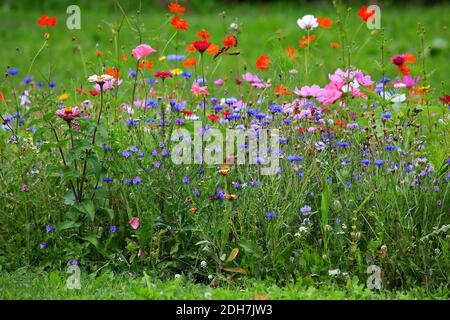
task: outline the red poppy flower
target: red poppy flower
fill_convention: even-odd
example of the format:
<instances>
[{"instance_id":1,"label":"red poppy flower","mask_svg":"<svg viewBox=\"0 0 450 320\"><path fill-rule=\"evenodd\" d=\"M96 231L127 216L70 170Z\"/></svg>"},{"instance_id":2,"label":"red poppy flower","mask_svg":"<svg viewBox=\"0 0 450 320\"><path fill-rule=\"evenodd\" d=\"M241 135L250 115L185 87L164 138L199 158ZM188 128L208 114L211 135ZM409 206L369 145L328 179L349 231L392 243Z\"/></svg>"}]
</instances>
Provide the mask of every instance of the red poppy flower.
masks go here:
<instances>
[{"instance_id":1,"label":"red poppy flower","mask_svg":"<svg viewBox=\"0 0 450 320\"><path fill-rule=\"evenodd\" d=\"M96 96L100 93L99 92L95 90L93 90L89 91L90 94L95 97Z\"/></svg>"},{"instance_id":2,"label":"red poppy flower","mask_svg":"<svg viewBox=\"0 0 450 320\"><path fill-rule=\"evenodd\" d=\"M186 115L192 115L193 113L193 111L183 109L181 112Z\"/></svg>"},{"instance_id":3,"label":"red poppy flower","mask_svg":"<svg viewBox=\"0 0 450 320\"><path fill-rule=\"evenodd\" d=\"M0 100L1 102L4 98L3 94L4 93L0 92Z\"/></svg>"},{"instance_id":4,"label":"red poppy flower","mask_svg":"<svg viewBox=\"0 0 450 320\"><path fill-rule=\"evenodd\" d=\"M198 40L193 42L192 44L195 49L201 53L202 53L208 49L211 45L213 43L206 41L208 40L202 39L204 40Z\"/></svg>"},{"instance_id":5,"label":"red poppy flower","mask_svg":"<svg viewBox=\"0 0 450 320\"><path fill-rule=\"evenodd\" d=\"M332 22L329 17L327 17L323 18L319 16L317 19L318 24L323 27L326 28L330 29L332 24Z\"/></svg>"},{"instance_id":6,"label":"red poppy flower","mask_svg":"<svg viewBox=\"0 0 450 320\"><path fill-rule=\"evenodd\" d=\"M358 12L358 16L365 22L367 22L369 18L373 16L375 13L375 11L373 10L368 11L367 7L363 5L359 10Z\"/></svg>"},{"instance_id":7,"label":"red poppy flower","mask_svg":"<svg viewBox=\"0 0 450 320\"><path fill-rule=\"evenodd\" d=\"M224 41L223 40L223 45L230 48L238 46L237 45L238 41L236 37L232 35L227 35Z\"/></svg>"},{"instance_id":8,"label":"red poppy flower","mask_svg":"<svg viewBox=\"0 0 450 320\"><path fill-rule=\"evenodd\" d=\"M446 97L439 97L439 100L445 104L447 105L450 104L450 96L448 95L444 96Z\"/></svg>"},{"instance_id":9,"label":"red poppy flower","mask_svg":"<svg viewBox=\"0 0 450 320\"><path fill-rule=\"evenodd\" d=\"M57 23L56 17L55 16L51 17L46 16L42 16L38 21L38 25L41 26L55 26Z\"/></svg>"},{"instance_id":10,"label":"red poppy flower","mask_svg":"<svg viewBox=\"0 0 450 320\"><path fill-rule=\"evenodd\" d=\"M168 8L169 12L174 13L178 13L182 15L185 13L185 8L182 6L176 3L170 3L168 6Z\"/></svg>"},{"instance_id":11,"label":"red poppy flower","mask_svg":"<svg viewBox=\"0 0 450 320\"><path fill-rule=\"evenodd\" d=\"M146 69L151 70L153 67L153 63L150 61L141 61L139 64L139 68L148 68Z\"/></svg>"},{"instance_id":12,"label":"red poppy flower","mask_svg":"<svg viewBox=\"0 0 450 320\"><path fill-rule=\"evenodd\" d=\"M232 112L227 111L223 111L222 114L222 115L226 117L232 114L230 113Z\"/></svg>"},{"instance_id":13,"label":"red poppy flower","mask_svg":"<svg viewBox=\"0 0 450 320\"><path fill-rule=\"evenodd\" d=\"M208 117L209 120L213 122L215 122L219 121L220 117L219 119L219 116L212 114L211 113Z\"/></svg>"},{"instance_id":14,"label":"red poppy flower","mask_svg":"<svg viewBox=\"0 0 450 320\"><path fill-rule=\"evenodd\" d=\"M269 57L267 56L262 55L257 59L256 64L257 69L261 70L262 71L267 70L270 65L271 61Z\"/></svg>"},{"instance_id":15,"label":"red poppy flower","mask_svg":"<svg viewBox=\"0 0 450 320\"><path fill-rule=\"evenodd\" d=\"M177 30L187 30L187 28L189 25L186 20L182 19L177 16L174 16L171 21L171 25L175 26Z\"/></svg>"},{"instance_id":16,"label":"red poppy flower","mask_svg":"<svg viewBox=\"0 0 450 320\"><path fill-rule=\"evenodd\" d=\"M208 32L204 29L202 29L202 30L196 33L196 35L204 39L205 40L209 39L210 37L211 39L211 36L209 32Z\"/></svg>"}]
</instances>

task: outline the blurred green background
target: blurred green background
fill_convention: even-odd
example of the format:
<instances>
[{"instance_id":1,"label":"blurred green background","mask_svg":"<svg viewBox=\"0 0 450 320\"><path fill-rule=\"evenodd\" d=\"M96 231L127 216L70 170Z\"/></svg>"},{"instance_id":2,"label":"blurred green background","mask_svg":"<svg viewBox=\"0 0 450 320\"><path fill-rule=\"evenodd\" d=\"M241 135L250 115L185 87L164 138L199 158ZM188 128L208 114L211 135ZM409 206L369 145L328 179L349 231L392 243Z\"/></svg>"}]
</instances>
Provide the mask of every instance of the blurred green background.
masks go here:
<instances>
[{"instance_id":1,"label":"blurred green background","mask_svg":"<svg viewBox=\"0 0 450 320\"><path fill-rule=\"evenodd\" d=\"M69 30L65 27L67 16L66 7L74 1L0 1L0 39L2 46L0 53L0 64L2 69L13 67L19 69L19 77L25 77L31 62L44 42L43 34L48 30L36 24L41 15L56 16L59 24L51 29L50 50L45 48L37 58L30 73L38 81L48 80L50 61L52 66L51 80L58 82L59 88L86 83L83 60L87 61L86 74L101 72L102 63L111 68L115 62L113 55L96 56L97 50L115 52L113 26L117 27L124 15L115 1L76 1L81 10L81 30ZM227 27L233 22L240 24L239 47L240 55L236 57L224 57L217 68L214 77L236 76L246 69L256 72L255 61L260 54L269 55L272 59L272 68L264 75L273 77L294 68L299 70L296 85L302 85L303 51L298 48L298 40L307 33L296 25L296 20L306 14L318 16L328 16L334 21L339 19L332 2L283 1L279 2L193 0L179 2L187 6L185 17L190 25L189 30L180 34L179 40L182 48L197 38L194 33L205 27L211 34L213 42L220 43L228 32ZM395 54L409 52L419 57L420 39L418 35L418 23L425 25L426 67L432 87L437 95L442 95L442 83L447 80L449 53L448 18L450 11L448 0L430 5L393 1L380 4L382 10L381 23L385 31L387 60ZM357 14L361 2L348 4L353 9L343 12L349 39L353 45L351 60L353 65L364 70L377 79L381 77L380 58L380 32L373 33L363 25ZM318 28L312 32L318 36L311 48L310 70L314 70L309 82L325 83L327 74L342 65L340 50L331 47L329 42L339 42L338 26L334 25L331 29ZM161 52L166 42L175 33L173 28L168 22L167 1L142 1L139 25L145 25L143 40ZM119 2L129 18L124 20L118 44L120 52L130 55L131 51L139 42L137 35L131 28L135 22L135 17L140 5L139 1L124 0ZM284 50L288 46L296 46L300 57L289 61ZM418 62L412 65L412 74L420 74L423 65ZM155 67L147 76L152 76L153 71L170 67L160 64L154 56ZM398 75L388 60L387 75L393 78ZM124 70L135 68L135 63L131 59L120 67ZM209 56L207 64L210 71L217 67ZM175 53L174 42L167 47L166 54Z\"/></svg>"}]
</instances>

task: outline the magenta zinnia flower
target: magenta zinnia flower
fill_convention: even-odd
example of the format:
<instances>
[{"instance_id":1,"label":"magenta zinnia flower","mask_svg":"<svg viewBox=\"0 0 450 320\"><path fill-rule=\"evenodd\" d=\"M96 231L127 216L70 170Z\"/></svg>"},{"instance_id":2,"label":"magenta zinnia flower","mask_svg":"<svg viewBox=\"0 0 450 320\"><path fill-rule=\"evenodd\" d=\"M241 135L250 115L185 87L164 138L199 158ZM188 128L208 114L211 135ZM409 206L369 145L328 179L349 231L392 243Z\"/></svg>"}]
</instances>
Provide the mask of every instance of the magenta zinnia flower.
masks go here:
<instances>
[{"instance_id":1,"label":"magenta zinnia flower","mask_svg":"<svg viewBox=\"0 0 450 320\"><path fill-rule=\"evenodd\" d=\"M57 116L62 119L66 121L71 121L75 118L79 116L82 112L81 108L74 107L76 108L66 107L65 108L57 110L56 113Z\"/></svg>"}]
</instances>

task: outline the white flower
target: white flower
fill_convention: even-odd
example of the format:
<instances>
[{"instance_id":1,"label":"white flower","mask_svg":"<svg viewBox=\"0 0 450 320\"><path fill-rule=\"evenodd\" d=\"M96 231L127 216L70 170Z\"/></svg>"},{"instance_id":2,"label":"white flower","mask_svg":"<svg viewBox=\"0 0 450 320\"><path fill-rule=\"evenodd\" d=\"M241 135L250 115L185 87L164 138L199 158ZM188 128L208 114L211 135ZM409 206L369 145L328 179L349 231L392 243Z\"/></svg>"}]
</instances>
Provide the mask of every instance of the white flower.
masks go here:
<instances>
[{"instance_id":1,"label":"white flower","mask_svg":"<svg viewBox=\"0 0 450 320\"><path fill-rule=\"evenodd\" d=\"M396 103L400 103L405 101L406 99L406 94L393 94L389 92L386 91L384 94L385 100L392 101L390 102Z\"/></svg>"},{"instance_id":2,"label":"white flower","mask_svg":"<svg viewBox=\"0 0 450 320\"><path fill-rule=\"evenodd\" d=\"M208 275L208 279L211 280L213 279L213 275L209 274L211 275Z\"/></svg>"},{"instance_id":3,"label":"white flower","mask_svg":"<svg viewBox=\"0 0 450 320\"><path fill-rule=\"evenodd\" d=\"M229 27L231 30L238 30L238 28L239 28L237 23L231 23Z\"/></svg>"},{"instance_id":4,"label":"white flower","mask_svg":"<svg viewBox=\"0 0 450 320\"><path fill-rule=\"evenodd\" d=\"M202 268L206 268L207 266L207 262L203 260L204 261L201 261L200 265Z\"/></svg>"},{"instance_id":5,"label":"white flower","mask_svg":"<svg viewBox=\"0 0 450 320\"><path fill-rule=\"evenodd\" d=\"M108 82L113 80L114 78L113 76L105 74L99 76L95 74L91 76L88 79L89 82L102 83Z\"/></svg>"},{"instance_id":6,"label":"white flower","mask_svg":"<svg viewBox=\"0 0 450 320\"><path fill-rule=\"evenodd\" d=\"M319 25L316 18L312 15L306 15L299 19L298 18L297 23L300 28L304 30L312 30L317 27Z\"/></svg>"},{"instance_id":7,"label":"white flower","mask_svg":"<svg viewBox=\"0 0 450 320\"><path fill-rule=\"evenodd\" d=\"M204 295L205 298L209 300L210 300L212 296L211 292L205 292Z\"/></svg>"},{"instance_id":8,"label":"white flower","mask_svg":"<svg viewBox=\"0 0 450 320\"><path fill-rule=\"evenodd\" d=\"M181 277L181 275L179 274L175 274L174 278L177 279Z\"/></svg>"},{"instance_id":9,"label":"white flower","mask_svg":"<svg viewBox=\"0 0 450 320\"><path fill-rule=\"evenodd\" d=\"M306 233L308 230L308 228L304 226L300 226L299 228L299 232L302 233Z\"/></svg>"},{"instance_id":10,"label":"white flower","mask_svg":"<svg viewBox=\"0 0 450 320\"><path fill-rule=\"evenodd\" d=\"M329 276L335 276L340 274L341 273L339 269L333 269L328 271Z\"/></svg>"}]
</instances>

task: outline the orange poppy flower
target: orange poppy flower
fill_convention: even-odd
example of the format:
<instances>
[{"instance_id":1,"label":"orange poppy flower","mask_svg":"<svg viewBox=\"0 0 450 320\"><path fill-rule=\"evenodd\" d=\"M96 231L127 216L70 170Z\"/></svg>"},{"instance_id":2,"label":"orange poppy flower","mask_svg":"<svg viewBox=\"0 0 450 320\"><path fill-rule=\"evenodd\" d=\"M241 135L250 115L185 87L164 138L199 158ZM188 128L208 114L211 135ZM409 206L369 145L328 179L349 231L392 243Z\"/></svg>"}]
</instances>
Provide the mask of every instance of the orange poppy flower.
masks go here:
<instances>
[{"instance_id":1,"label":"orange poppy flower","mask_svg":"<svg viewBox=\"0 0 450 320\"><path fill-rule=\"evenodd\" d=\"M194 58L189 58L185 60L183 64L183 66L188 67L195 66L197 62L198 61Z\"/></svg>"},{"instance_id":2,"label":"orange poppy flower","mask_svg":"<svg viewBox=\"0 0 450 320\"><path fill-rule=\"evenodd\" d=\"M126 54L122 54L122 55L121 59L125 61L128 60L128 56Z\"/></svg>"},{"instance_id":3,"label":"orange poppy flower","mask_svg":"<svg viewBox=\"0 0 450 320\"><path fill-rule=\"evenodd\" d=\"M105 74L112 76L116 79L120 78L119 77L119 70L115 68L108 68L105 70Z\"/></svg>"},{"instance_id":4,"label":"orange poppy flower","mask_svg":"<svg viewBox=\"0 0 450 320\"><path fill-rule=\"evenodd\" d=\"M283 86L277 85L275 89L275 94L278 95L290 95L290 93L287 89L286 86Z\"/></svg>"},{"instance_id":5,"label":"orange poppy flower","mask_svg":"<svg viewBox=\"0 0 450 320\"><path fill-rule=\"evenodd\" d=\"M264 71L268 69L270 65L271 61L269 57L267 56L261 55L257 60L256 62L256 66L258 70Z\"/></svg>"},{"instance_id":6,"label":"orange poppy flower","mask_svg":"<svg viewBox=\"0 0 450 320\"><path fill-rule=\"evenodd\" d=\"M331 47L336 48L340 48L340 47L339 43L335 42L331 42L330 45Z\"/></svg>"},{"instance_id":7,"label":"orange poppy flower","mask_svg":"<svg viewBox=\"0 0 450 320\"><path fill-rule=\"evenodd\" d=\"M403 74L401 75L406 75L410 73L411 69L408 67L406 63L403 63L403 64L399 66L395 66L395 69L400 72Z\"/></svg>"},{"instance_id":8,"label":"orange poppy flower","mask_svg":"<svg viewBox=\"0 0 450 320\"><path fill-rule=\"evenodd\" d=\"M103 52L101 50L97 50L96 54L98 57L103 55Z\"/></svg>"},{"instance_id":9,"label":"orange poppy flower","mask_svg":"<svg viewBox=\"0 0 450 320\"><path fill-rule=\"evenodd\" d=\"M375 13L375 11L374 10L368 11L367 7L363 5L364 6L361 6L358 12L358 16L365 22L367 22L369 18L373 16Z\"/></svg>"},{"instance_id":10,"label":"orange poppy flower","mask_svg":"<svg viewBox=\"0 0 450 320\"><path fill-rule=\"evenodd\" d=\"M221 165L218 172L220 173L218 174L224 175L228 175L231 171L230 167L228 165L224 164L225 165ZM217 115L216 117L218 118Z\"/></svg>"},{"instance_id":11,"label":"orange poppy flower","mask_svg":"<svg viewBox=\"0 0 450 320\"><path fill-rule=\"evenodd\" d=\"M187 28L189 25L186 20L182 19L177 16L174 16L171 21L171 25L175 26L177 30L187 30Z\"/></svg>"},{"instance_id":12,"label":"orange poppy flower","mask_svg":"<svg viewBox=\"0 0 450 320\"><path fill-rule=\"evenodd\" d=\"M207 50L208 53L212 55L214 55L218 53L220 48L219 47L218 45L212 43Z\"/></svg>"},{"instance_id":13,"label":"orange poppy flower","mask_svg":"<svg viewBox=\"0 0 450 320\"><path fill-rule=\"evenodd\" d=\"M196 49L192 43L190 44L186 47L186 51L189 52L195 52L196 50Z\"/></svg>"},{"instance_id":14,"label":"orange poppy flower","mask_svg":"<svg viewBox=\"0 0 450 320\"><path fill-rule=\"evenodd\" d=\"M294 46L289 46L285 49L287 53L289 59L296 59L298 57L298 53Z\"/></svg>"},{"instance_id":15,"label":"orange poppy flower","mask_svg":"<svg viewBox=\"0 0 450 320\"><path fill-rule=\"evenodd\" d=\"M313 34L308 37L304 36L301 37L303 38L299 40L299 47L304 49L305 45L310 45L308 44L312 42L312 41L316 39L316 36Z\"/></svg>"},{"instance_id":16,"label":"orange poppy flower","mask_svg":"<svg viewBox=\"0 0 450 320\"><path fill-rule=\"evenodd\" d=\"M174 13L178 13L182 15L185 13L185 8L182 6L176 3L170 3L168 6L168 8L169 12Z\"/></svg>"},{"instance_id":17,"label":"orange poppy flower","mask_svg":"<svg viewBox=\"0 0 450 320\"><path fill-rule=\"evenodd\" d=\"M421 86L417 87L417 93L422 95L423 94L427 93L430 88L430 85L426 85L428 86Z\"/></svg>"},{"instance_id":18,"label":"orange poppy flower","mask_svg":"<svg viewBox=\"0 0 450 320\"><path fill-rule=\"evenodd\" d=\"M148 68L146 69L151 70L153 67L153 63L150 61L146 61L144 60L139 62L139 68Z\"/></svg>"},{"instance_id":19,"label":"orange poppy flower","mask_svg":"<svg viewBox=\"0 0 450 320\"><path fill-rule=\"evenodd\" d=\"M1 102L4 98L4 96L2 92L0 92L0 100Z\"/></svg>"},{"instance_id":20,"label":"orange poppy flower","mask_svg":"<svg viewBox=\"0 0 450 320\"><path fill-rule=\"evenodd\" d=\"M330 29L332 25L332 22L329 17L327 17L323 18L319 16L317 19L318 24L323 27L326 28Z\"/></svg>"},{"instance_id":21,"label":"orange poppy flower","mask_svg":"<svg viewBox=\"0 0 450 320\"><path fill-rule=\"evenodd\" d=\"M227 35L224 41L223 40L223 45L230 48L238 46L237 45L238 41L236 37L232 35Z\"/></svg>"},{"instance_id":22,"label":"orange poppy flower","mask_svg":"<svg viewBox=\"0 0 450 320\"><path fill-rule=\"evenodd\" d=\"M208 32L204 29L202 29L202 30L196 33L196 35L204 39L205 40L209 39L210 37L211 39L211 36L209 32Z\"/></svg>"}]
</instances>

